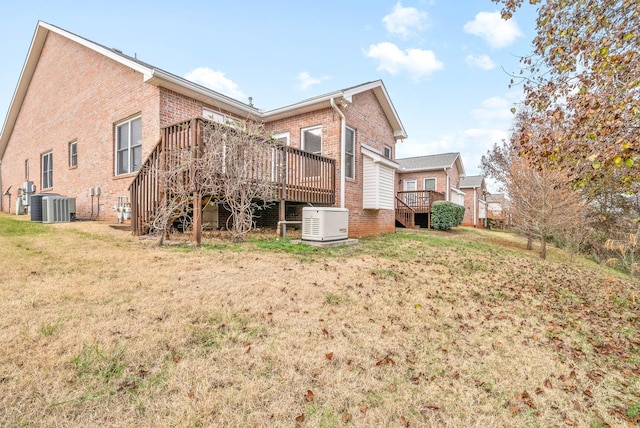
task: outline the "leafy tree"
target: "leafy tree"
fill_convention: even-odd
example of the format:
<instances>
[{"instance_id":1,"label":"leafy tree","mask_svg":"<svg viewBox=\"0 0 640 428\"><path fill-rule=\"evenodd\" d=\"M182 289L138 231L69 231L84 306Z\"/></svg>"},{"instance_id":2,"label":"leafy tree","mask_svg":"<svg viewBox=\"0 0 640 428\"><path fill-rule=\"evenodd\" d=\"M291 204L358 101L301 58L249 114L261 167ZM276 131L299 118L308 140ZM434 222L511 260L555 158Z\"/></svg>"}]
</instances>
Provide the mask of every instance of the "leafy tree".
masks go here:
<instances>
[{"instance_id":1,"label":"leafy tree","mask_svg":"<svg viewBox=\"0 0 640 428\"><path fill-rule=\"evenodd\" d=\"M524 67L521 72L525 95L525 104L539 121L561 123L549 138L522 140L522 150L534 164L549 164L562 167L576 184L586 185L603 173L612 174L616 170L616 176L627 191L635 192L640 173L639 159L640 151L640 3L636 0L548 0L538 7L537 33L533 41L533 53L521 60ZM509 19L522 4L522 0L491 0L503 5L502 18ZM533 4L540 4L541 0L529 0Z\"/></svg>"}]
</instances>

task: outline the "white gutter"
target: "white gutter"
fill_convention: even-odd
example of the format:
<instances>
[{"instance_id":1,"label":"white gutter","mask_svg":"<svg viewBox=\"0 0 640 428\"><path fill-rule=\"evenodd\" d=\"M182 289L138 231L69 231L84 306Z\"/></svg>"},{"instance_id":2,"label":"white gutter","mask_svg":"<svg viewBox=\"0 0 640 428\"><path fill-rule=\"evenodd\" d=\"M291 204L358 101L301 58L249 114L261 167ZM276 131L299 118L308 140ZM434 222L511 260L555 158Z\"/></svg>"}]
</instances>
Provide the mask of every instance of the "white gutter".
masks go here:
<instances>
[{"instance_id":1,"label":"white gutter","mask_svg":"<svg viewBox=\"0 0 640 428\"><path fill-rule=\"evenodd\" d=\"M446 201L449 201L450 203L450 181L449 172L450 168L444 168L444 170L446 177Z\"/></svg>"},{"instance_id":2,"label":"white gutter","mask_svg":"<svg viewBox=\"0 0 640 428\"><path fill-rule=\"evenodd\" d=\"M477 225L477 188L474 188L474 195L473 214L473 224L475 228Z\"/></svg>"},{"instance_id":3,"label":"white gutter","mask_svg":"<svg viewBox=\"0 0 640 428\"><path fill-rule=\"evenodd\" d=\"M346 120L344 114L340 110L335 103L335 97L330 99L331 106L338 114L341 119L341 144L340 155L341 159L340 164L340 208L345 208L345 185L346 181L345 176L345 134Z\"/></svg>"}]
</instances>

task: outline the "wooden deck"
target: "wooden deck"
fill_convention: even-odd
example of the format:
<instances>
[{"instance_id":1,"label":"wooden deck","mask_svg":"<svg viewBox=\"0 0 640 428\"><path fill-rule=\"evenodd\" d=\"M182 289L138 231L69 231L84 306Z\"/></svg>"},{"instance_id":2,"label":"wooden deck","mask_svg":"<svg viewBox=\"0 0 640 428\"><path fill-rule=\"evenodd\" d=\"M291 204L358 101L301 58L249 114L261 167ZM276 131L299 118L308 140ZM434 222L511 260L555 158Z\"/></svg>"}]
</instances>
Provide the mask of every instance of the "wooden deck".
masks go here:
<instances>
[{"instance_id":1,"label":"wooden deck","mask_svg":"<svg viewBox=\"0 0 640 428\"><path fill-rule=\"evenodd\" d=\"M418 225L429 228L430 224L431 206L433 202L445 200L445 195L439 192L422 190L420 191L405 191L397 192L395 214L396 220L406 228L414 228ZM417 221L417 218L425 218L422 222Z\"/></svg>"},{"instance_id":2,"label":"wooden deck","mask_svg":"<svg viewBox=\"0 0 640 428\"><path fill-rule=\"evenodd\" d=\"M335 160L310 153L288 146L278 144L266 146L259 153L244 161L255 176L254 180L268 180L276 200L327 205L333 205L335 201ZM166 127L161 130L161 138L143 164L130 186L131 216L132 232L136 235L147 234L148 226L162 204L164 190L160 183L158 173L177 157L170 154L190 150L196 158L204 147L205 141L203 137L205 126L227 126L213 123L201 118L196 118ZM225 175L220 171L211 171L212 174Z\"/></svg>"}]
</instances>

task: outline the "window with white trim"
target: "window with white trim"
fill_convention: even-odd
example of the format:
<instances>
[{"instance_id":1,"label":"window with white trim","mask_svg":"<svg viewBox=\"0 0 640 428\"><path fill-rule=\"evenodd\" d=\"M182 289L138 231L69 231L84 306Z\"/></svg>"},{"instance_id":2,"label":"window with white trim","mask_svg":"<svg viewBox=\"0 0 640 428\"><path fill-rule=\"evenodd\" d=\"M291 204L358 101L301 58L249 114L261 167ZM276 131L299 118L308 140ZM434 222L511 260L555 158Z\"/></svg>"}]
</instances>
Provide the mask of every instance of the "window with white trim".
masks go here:
<instances>
[{"instance_id":1,"label":"window with white trim","mask_svg":"<svg viewBox=\"0 0 640 428\"><path fill-rule=\"evenodd\" d=\"M118 124L116 126L116 175L120 175L132 173L138 171L141 166L142 144L142 140L141 117L137 117Z\"/></svg>"},{"instance_id":2,"label":"window with white trim","mask_svg":"<svg viewBox=\"0 0 640 428\"><path fill-rule=\"evenodd\" d=\"M355 176L355 155L354 157L355 149L355 130L345 127L345 177L353 179Z\"/></svg>"},{"instance_id":3,"label":"window with white trim","mask_svg":"<svg viewBox=\"0 0 640 428\"><path fill-rule=\"evenodd\" d=\"M41 178L42 182L41 183L41 187L44 191L44 189L51 189L53 186L53 163L52 152L49 152L42 155L41 162L42 171Z\"/></svg>"},{"instance_id":4,"label":"window with white trim","mask_svg":"<svg viewBox=\"0 0 640 428\"><path fill-rule=\"evenodd\" d=\"M435 178L425 178L424 181L424 190L431 191L436 191L437 185L437 179Z\"/></svg>"},{"instance_id":5,"label":"window with white trim","mask_svg":"<svg viewBox=\"0 0 640 428\"><path fill-rule=\"evenodd\" d=\"M272 134L272 138L277 142L284 145L290 145L290 132L284 132L280 133Z\"/></svg>"},{"instance_id":6,"label":"window with white trim","mask_svg":"<svg viewBox=\"0 0 640 428\"><path fill-rule=\"evenodd\" d=\"M30 172L29 164L29 160L27 159L26 158L24 166L25 170L25 180L29 180Z\"/></svg>"},{"instance_id":7,"label":"window with white trim","mask_svg":"<svg viewBox=\"0 0 640 428\"><path fill-rule=\"evenodd\" d=\"M203 117L208 120L218 123L230 126L237 129L244 128L243 121L234 117L211 110L207 108L203 108Z\"/></svg>"},{"instance_id":8,"label":"window with white trim","mask_svg":"<svg viewBox=\"0 0 640 428\"><path fill-rule=\"evenodd\" d=\"M73 141L69 143L68 151L69 153L69 167L74 168L72 167L77 167L77 141Z\"/></svg>"},{"instance_id":9,"label":"window with white trim","mask_svg":"<svg viewBox=\"0 0 640 428\"><path fill-rule=\"evenodd\" d=\"M388 159L392 159L392 148L389 146L384 146L383 156Z\"/></svg>"},{"instance_id":10,"label":"window with white trim","mask_svg":"<svg viewBox=\"0 0 640 428\"><path fill-rule=\"evenodd\" d=\"M317 127L305 128L301 130L302 139L301 146L304 151L315 154L321 155L322 151L322 126L315 126Z\"/></svg>"}]
</instances>

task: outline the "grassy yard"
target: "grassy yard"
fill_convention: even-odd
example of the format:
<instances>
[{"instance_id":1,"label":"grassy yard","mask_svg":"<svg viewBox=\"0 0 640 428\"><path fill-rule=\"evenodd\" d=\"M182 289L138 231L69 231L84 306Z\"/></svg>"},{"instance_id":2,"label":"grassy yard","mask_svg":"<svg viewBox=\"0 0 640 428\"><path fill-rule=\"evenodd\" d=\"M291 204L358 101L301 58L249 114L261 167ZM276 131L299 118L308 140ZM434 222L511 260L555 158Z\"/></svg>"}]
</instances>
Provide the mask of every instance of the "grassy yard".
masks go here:
<instances>
[{"instance_id":1,"label":"grassy yard","mask_svg":"<svg viewBox=\"0 0 640 428\"><path fill-rule=\"evenodd\" d=\"M246 426L319 427L420 427L614 427L637 426L640 418L640 297L636 304L629 279L585 260L570 261L562 252L551 248L548 261L540 261L519 238L507 233L461 229L452 232L408 231L362 240L358 246L323 250L266 239L231 245L211 236L201 250L182 244L156 248L152 242L96 222L43 225L0 215L0 426L242 427Z\"/></svg>"}]
</instances>

